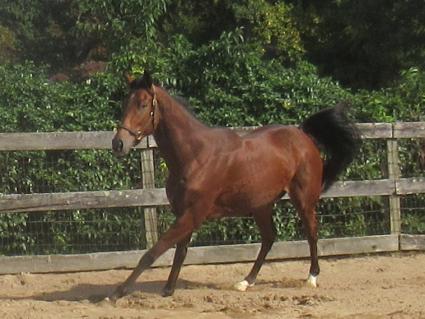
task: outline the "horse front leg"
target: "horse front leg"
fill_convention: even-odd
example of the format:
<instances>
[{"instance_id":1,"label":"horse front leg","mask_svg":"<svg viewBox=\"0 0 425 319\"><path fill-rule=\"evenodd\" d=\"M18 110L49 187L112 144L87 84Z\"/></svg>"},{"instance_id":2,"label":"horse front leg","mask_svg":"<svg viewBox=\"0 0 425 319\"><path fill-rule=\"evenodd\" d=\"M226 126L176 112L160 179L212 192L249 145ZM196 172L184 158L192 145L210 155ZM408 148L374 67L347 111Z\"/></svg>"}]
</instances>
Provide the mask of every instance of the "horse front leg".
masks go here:
<instances>
[{"instance_id":1,"label":"horse front leg","mask_svg":"<svg viewBox=\"0 0 425 319\"><path fill-rule=\"evenodd\" d=\"M194 231L194 220L191 213L186 213L178 219L172 227L163 234L156 244L143 255L136 267L127 279L119 286L117 288L110 298L113 301L127 294L131 285L133 285L137 278L147 269L166 251L177 243L180 242L189 236Z\"/></svg>"},{"instance_id":2,"label":"horse front leg","mask_svg":"<svg viewBox=\"0 0 425 319\"><path fill-rule=\"evenodd\" d=\"M181 268L187 254L188 246L192 234L191 234L177 244L175 254L171 271L166 285L163 290L163 296L166 297L173 295L176 285L177 279L180 273Z\"/></svg>"}]
</instances>

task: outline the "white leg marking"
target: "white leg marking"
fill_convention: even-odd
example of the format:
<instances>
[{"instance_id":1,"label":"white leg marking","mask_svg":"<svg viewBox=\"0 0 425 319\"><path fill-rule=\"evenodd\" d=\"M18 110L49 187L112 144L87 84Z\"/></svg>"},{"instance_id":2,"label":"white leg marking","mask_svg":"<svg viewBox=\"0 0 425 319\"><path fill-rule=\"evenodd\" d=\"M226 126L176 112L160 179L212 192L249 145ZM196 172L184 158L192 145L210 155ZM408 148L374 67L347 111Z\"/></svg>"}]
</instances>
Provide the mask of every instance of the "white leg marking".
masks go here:
<instances>
[{"instance_id":1,"label":"white leg marking","mask_svg":"<svg viewBox=\"0 0 425 319\"><path fill-rule=\"evenodd\" d=\"M308 286L316 288L317 286L317 277L319 276L315 276L311 274L310 273L307 280L307 284Z\"/></svg>"},{"instance_id":2,"label":"white leg marking","mask_svg":"<svg viewBox=\"0 0 425 319\"><path fill-rule=\"evenodd\" d=\"M235 284L234 287L235 289L239 291L244 292L250 287L254 286L254 284L249 284L247 280L244 280L240 282Z\"/></svg>"}]
</instances>

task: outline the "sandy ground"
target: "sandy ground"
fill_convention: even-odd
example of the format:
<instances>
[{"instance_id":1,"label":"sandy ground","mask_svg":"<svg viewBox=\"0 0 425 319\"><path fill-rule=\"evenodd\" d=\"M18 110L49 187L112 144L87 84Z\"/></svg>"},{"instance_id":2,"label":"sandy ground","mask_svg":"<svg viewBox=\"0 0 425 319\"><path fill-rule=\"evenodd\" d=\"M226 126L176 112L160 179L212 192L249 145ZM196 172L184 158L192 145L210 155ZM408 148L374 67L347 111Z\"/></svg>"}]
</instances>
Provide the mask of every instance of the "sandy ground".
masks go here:
<instances>
[{"instance_id":1,"label":"sandy ground","mask_svg":"<svg viewBox=\"0 0 425 319\"><path fill-rule=\"evenodd\" d=\"M245 293L232 290L233 283L244 278L252 264L209 265L205 266L187 266L183 268L177 290L173 297L164 298L159 295L169 272L168 268L151 269L141 276L131 294L119 300L114 304L105 301L98 303L90 301L99 296L106 296L129 274L128 270L57 274L28 274L0 276L0 318L80 318L119 319L123 318L154 319L205 319L326 318L365 318L369 319L386 318L425 318L425 253L412 254L379 255L336 259L321 259L322 274L319 278L319 287L315 289L306 287L305 282L309 265L306 260L274 262L267 263L261 271L256 285Z\"/></svg>"}]
</instances>

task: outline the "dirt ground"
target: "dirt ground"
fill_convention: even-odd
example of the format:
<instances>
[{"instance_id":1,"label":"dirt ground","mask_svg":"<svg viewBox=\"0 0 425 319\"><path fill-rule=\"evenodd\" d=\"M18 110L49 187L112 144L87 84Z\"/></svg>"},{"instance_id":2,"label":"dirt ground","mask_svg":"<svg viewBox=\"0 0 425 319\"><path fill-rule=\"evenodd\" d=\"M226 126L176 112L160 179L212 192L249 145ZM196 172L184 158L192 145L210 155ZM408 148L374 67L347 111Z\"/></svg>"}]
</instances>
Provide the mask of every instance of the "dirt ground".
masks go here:
<instances>
[{"instance_id":1,"label":"dirt ground","mask_svg":"<svg viewBox=\"0 0 425 319\"><path fill-rule=\"evenodd\" d=\"M182 271L177 289L173 297L164 298L160 296L161 291L169 272L168 268L151 269L140 277L131 294L119 300L115 304L105 301L98 303L92 302L93 298L110 294L116 285L125 279L130 271L122 270L59 274L25 274L0 276L0 318L88 318L111 319L131 318L168 319L204 319L327 318L364 318L368 319L387 318L425 318L425 253L412 254L379 255L345 258L335 258L321 259L322 272L319 278L319 287L315 289L306 287L305 282L309 265L307 260L273 262L267 263L261 271L256 285L246 292L237 292L232 289L233 284L242 279L250 269L251 264L239 264L196 266L185 266Z\"/></svg>"}]
</instances>

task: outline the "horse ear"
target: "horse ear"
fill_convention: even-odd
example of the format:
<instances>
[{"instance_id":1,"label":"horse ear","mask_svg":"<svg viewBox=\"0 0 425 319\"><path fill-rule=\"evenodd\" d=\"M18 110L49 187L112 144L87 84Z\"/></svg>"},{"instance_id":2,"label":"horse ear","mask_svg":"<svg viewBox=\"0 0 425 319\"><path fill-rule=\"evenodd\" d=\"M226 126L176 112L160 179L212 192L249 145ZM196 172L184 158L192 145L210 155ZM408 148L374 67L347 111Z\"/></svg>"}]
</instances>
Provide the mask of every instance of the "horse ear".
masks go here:
<instances>
[{"instance_id":1,"label":"horse ear","mask_svg":"<svg viewBox=\"0 0 425 319\"><path fill-rule=\"evenodd\" d=\"M143 75L142 80L146 86L147 88L151 88L153 85L153 80L151 75L149 71L145 70Z\"/></svg>"},{"instance_id":2,"label":"horse ear","mask_svg":"<svg viewBox=\"0 0 425 319\"><path fill-rule=\"evenodd\" d=\"M130 86L130 85L135 79L135 77L131 74L127 72L126 72L122 75L124 75L124 78L127 84Z\"/></svg>"}]
</instances>

